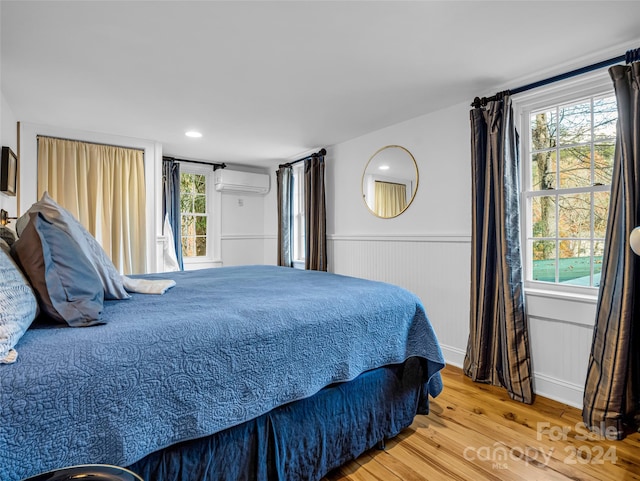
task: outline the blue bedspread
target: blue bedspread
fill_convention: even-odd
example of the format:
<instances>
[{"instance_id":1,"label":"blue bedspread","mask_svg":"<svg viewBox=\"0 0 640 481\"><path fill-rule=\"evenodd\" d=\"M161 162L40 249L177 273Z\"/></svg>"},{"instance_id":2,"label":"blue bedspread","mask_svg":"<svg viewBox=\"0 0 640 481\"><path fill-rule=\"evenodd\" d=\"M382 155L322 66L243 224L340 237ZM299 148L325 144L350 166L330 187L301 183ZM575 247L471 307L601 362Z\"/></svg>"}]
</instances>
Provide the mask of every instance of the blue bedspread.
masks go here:
<instances>
[{"instance_id":1,"label":"blue bedspread","mask_svg":"<svg viewBox=\"0 0 640 481\"><path fill-rule=\"evenodd\" d=\"M311 396L332 382L347 381L368 370L416 356L426 360L425 388L435 397L442 387L439 371L445 365L437 340L419 300L406 290L387 284L317 272L267 266L245 266L144 276L148 278L174 278L178 284L163 296L135 295L130 300L105 302L104 317L108 324L86 328L35 326L18 343L19 358L15 364L0 366L0 480L12 481L62 466L87 463L105 463L126 466L152 452L177 442L205 436L261 415L282 404Z\"/></svg>"}]
</instances>

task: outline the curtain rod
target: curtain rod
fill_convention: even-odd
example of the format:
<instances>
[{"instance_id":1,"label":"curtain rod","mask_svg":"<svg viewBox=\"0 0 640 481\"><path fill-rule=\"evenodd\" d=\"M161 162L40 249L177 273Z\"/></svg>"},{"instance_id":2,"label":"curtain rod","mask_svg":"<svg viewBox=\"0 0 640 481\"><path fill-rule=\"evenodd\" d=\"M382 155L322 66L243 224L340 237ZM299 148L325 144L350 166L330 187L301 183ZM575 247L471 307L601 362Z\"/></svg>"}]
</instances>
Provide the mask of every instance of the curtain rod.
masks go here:
<instances>
[{"instance_id":1,"label":"curtain rod","mask_svg":"<svg viewBox=\"0 0 640 481\"><path fill-rule=\"evenodd\" d=\"M77 142L87 144L120 148L132 150L140 151L144 152L145 148L140 148L127 146L123 146L112 144L103 143L76 139L65 138L45 135L36 135L36 138L47 138L51 139L58 140L73 142Z\"/></svg>"},{"instance_id":2,"label":"curtain rod","mask_svg":"<svg viewBox=\"0 0 640 481\"><path fill-rule=\"evenodd\" d=\"M316 157L325 156L327 152L325 148L322 148L321 150L316 153L310 155L300 159L288 163L282 164L279 165L279 168L287 167L291 167L293 165L306 160Z\"/></svg>"},{"instance_id":3,"label":"curtain rod","mask_svg":"<svg viewBox=\"0 0 640 481\"><path fill-rule=\"evenodd\" d=\"M640 48L628 51L623 55L606 60L561 74L535 82L513 89L504 91L490 97L476 97L470 106L475 108L479 108L486 105L488 101L500 100L506 95L513 95L573 77L613 65L623 62L628 64L636 61L640 61Z\"/></svg>"},{"instance_id":4,"label":"curtain rod","mask_svg":"<svg viewBox=\"0 0 640 481\"><path fill-rule=\"evenodd\" d=\"M193 160L179 159L172 157L163 156L163 161L173 161L189 163L200 164L205 165L212 166L214 171L218 170L219 169L223 169L227 167L225 163L215 163L200 161Z\"/></svg>"}]
</instances>

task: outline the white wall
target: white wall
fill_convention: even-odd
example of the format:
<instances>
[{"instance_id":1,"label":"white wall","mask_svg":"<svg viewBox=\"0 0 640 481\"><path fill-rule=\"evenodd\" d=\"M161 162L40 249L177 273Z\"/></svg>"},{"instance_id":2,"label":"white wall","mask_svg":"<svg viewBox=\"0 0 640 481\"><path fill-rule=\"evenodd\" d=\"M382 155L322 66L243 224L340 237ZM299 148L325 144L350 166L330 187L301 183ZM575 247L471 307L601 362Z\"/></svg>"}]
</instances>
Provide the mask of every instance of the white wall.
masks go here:
<instances>
[{"instance_id":1,"label":"white wall","mask_svg":"<svg viewBox=\"0 0 640 481\"><path fill-rule=\"evenodd\" d=\"M263 245L264 257L264 264L271 265L277 265L277 254L278 250L277 243L278 222L277 217L277 188L276 171L278 168L278 163L275 163L270 166L269 171L271 179L271 188L269 194L264 199L264 241Z\"/></svg>"},{"instance_id":2,"label":"white wall","mask_svg":"<svg viewBox=\"0 0 640 481\"><path fill-rule=\"evenodd\" d=\"M464 103L374 132L331 147L327 157L327 222L330 270L337 273L391 282L409 289L420 297L438 336L448 363L461 366L464 358L469 329L470 246L471 226L471 187L469 105ZM535 386L538 393L580 407L590 347L595 306L593 299L551 297L545 293L527 292ZM379 219L368 211L361 197L362 173L370 156L388 143L406 147L414 156L419 168L419 186L414 202L405 213L394 219Z\"/></svg>"},{"instance_id":3,"label":"white wall","mask_svg":"<svg viewBox=\"0 0 640 481\"><path fill-rule=\"evenodd\" d=\"M447 359L456 365L462 362L468 334L470 239L470 170L468 138L468 106L458 105L377 131L330 148L327 157L327 228L329 240L329 266L333 272L391 282L405 287L420 297L435 328ZM362 174L369 159L379 148L391 144L400 145L408 149L416 160L419 172L419 185L414 201L401 216L383 220L371 214L363 201L361 189Z\"/></svg>"},{"instance_id":4,"label":"white wall","mask_svg":"<svg viewBox=\"0 0 640 481\"><path fill-rule=\"evenodd\" d=\"M230 193L222 193L221 251L223 266L262 264L276 264L276 249L275 234L277 226L275 171L278 167L270 164L260 169L235 166L226 167L270 174L270 191L265 195Z\"/></svg>"},{"instance_id":5,"label":"white wall","mask_svg":"<svg viewBox=\"0 0 640 481\"><path fill-rule=\"evenodd\" d=\"M14 153L18 154L17 135L17 124L16 119L11 108L7 103L3 94L0 91L0 142L1 146L7 146L11 148ZM6 210L12 218L17 215L17 197L0 193L0 208ZM11 223L10 227L14 225Z\"/></svg>"}]
</instances>

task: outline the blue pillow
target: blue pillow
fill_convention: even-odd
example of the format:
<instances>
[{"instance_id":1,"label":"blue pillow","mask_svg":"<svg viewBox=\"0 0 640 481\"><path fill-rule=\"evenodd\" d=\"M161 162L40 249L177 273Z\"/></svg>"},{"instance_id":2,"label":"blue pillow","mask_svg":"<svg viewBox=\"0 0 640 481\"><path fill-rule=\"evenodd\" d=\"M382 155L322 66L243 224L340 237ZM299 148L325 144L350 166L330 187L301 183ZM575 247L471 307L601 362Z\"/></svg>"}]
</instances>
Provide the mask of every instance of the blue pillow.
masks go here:
<instances>
[{"instance_id":1,"label":"blue pillow","mask_svg":"<svg viewBox=\"0 0 640 481\"><path fill-rule=\"evenodd\" d=\"M41 311L53 319L73 327L89 326L100 322L104 299L104 290L99 276L75 240L67 233L52 223L41 213L32 213L21 235L11 248L13 253L36 293Z\"/></svg>"},{"instance_id":2,"label":"blue pillow","mask_svg":"<svg viewBox=\"0 0 640 481\"><path fill-rule=\"evenodd\" d=\"M16 361L17 353L14 348L36 316L37 308L37 302L30 286L7 252L8 245L0 238L0 360L0 364L9 363Z\"/></svg>"}]
</instances>

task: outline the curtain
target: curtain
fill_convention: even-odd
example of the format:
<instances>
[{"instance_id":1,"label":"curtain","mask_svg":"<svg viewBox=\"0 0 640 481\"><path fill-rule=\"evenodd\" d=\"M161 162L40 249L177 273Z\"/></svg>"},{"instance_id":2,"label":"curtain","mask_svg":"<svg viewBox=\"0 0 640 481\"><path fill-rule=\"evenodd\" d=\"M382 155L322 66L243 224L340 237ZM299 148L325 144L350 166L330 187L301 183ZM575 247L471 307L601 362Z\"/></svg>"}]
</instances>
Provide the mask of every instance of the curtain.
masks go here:
<instances>
[{"instance_id":1,"label":"curtain","mask_svg":"<svg viewBox=\"0 0 640 481\"><path fill-rule=\"evenodd\" d=\"M323 155L315 155L304 161L305 172L304 176L305 182L305 245L306 249L305 262L305 269L312 270L327 271L326 219L325 190L324 180L325 166Z\"/></svg>"},{"instance_id":2,"label":"curtain","mask_svg":"<svg viewBox=\"0 0 640 481\"><path fill-rule=\"evenodd\" d=\"M609 71L613 80L618 106L618 129L612 181L612 187L596 319L584 393L583 418L586 425L601 430L614 428L618 438L625 437L625 427L639 428L640 422L640 294L638 280L640 258L631 251L628 241L630 233L640 222L640 62L625 66L614 66Z\"/></svg>"},{"instance_id":3,"label":"curtain","mask_svg":"<svg viewBox=\"0 0 640 481\"><path fill-rule=\"evenodd\" d=\"M168 217L169 224L173 233L173 246L180 270L183 270L183 257L181 239L181 220L180 197L180 164L173 159L163 158L163 175L162 179L163 185L163 218ZM163 230L163 236L168 233Z\"/></svg>"},{"instance_id":4,"label":"curtain","mask_svg":"<svg viewBox=\"0 0 640 481\"><path fill-rule=\"evenodd\" d=\"M278 254L277 261L279 266L292 267L293 263L292 251L293 245L292 238L293 180L292 167L287 165L282 165L276 173L277 185L278 219Z\"/></svg>"},{"instance_id":5,"label":"curtain","mask_svg":"<svg viewBox=\"0 0 640 481\"><path fill-rule=\"evenodd\" d=\"M398 216L407 207L406 196L406 185L402 184L387 182L375 181L374 204L374 210L377 215L386 218Z\"/></svg>"},{"instance_id":6,"label":"curtain","mask_svg":"<svg viewBox=\"0 0 640 481\"><path fill-rule=\"evenodd\" d=\"M472 183L472 227L470 331L463 370L472 380L505 387L512 399L532 404L533 392L527 318L525 311L520 244L519 169L518 139L514 124L510 97L505 95L499 100L489 102L486 108L476 108L471 111Z\"/></svg>"},{"instance_id":7,"label":"curtain","mask_svg":"<svg viewBox=\"0 0 640 481\"><path fill-rule=\"evenodd\" d=\"M96 238L119 271L124 274L146 273L146 198L144 174L144 153L140 150L46 137L38 137L38 197L46 191L63 207L70 211L91 234Z\"/></svg>"}]
</instances>

